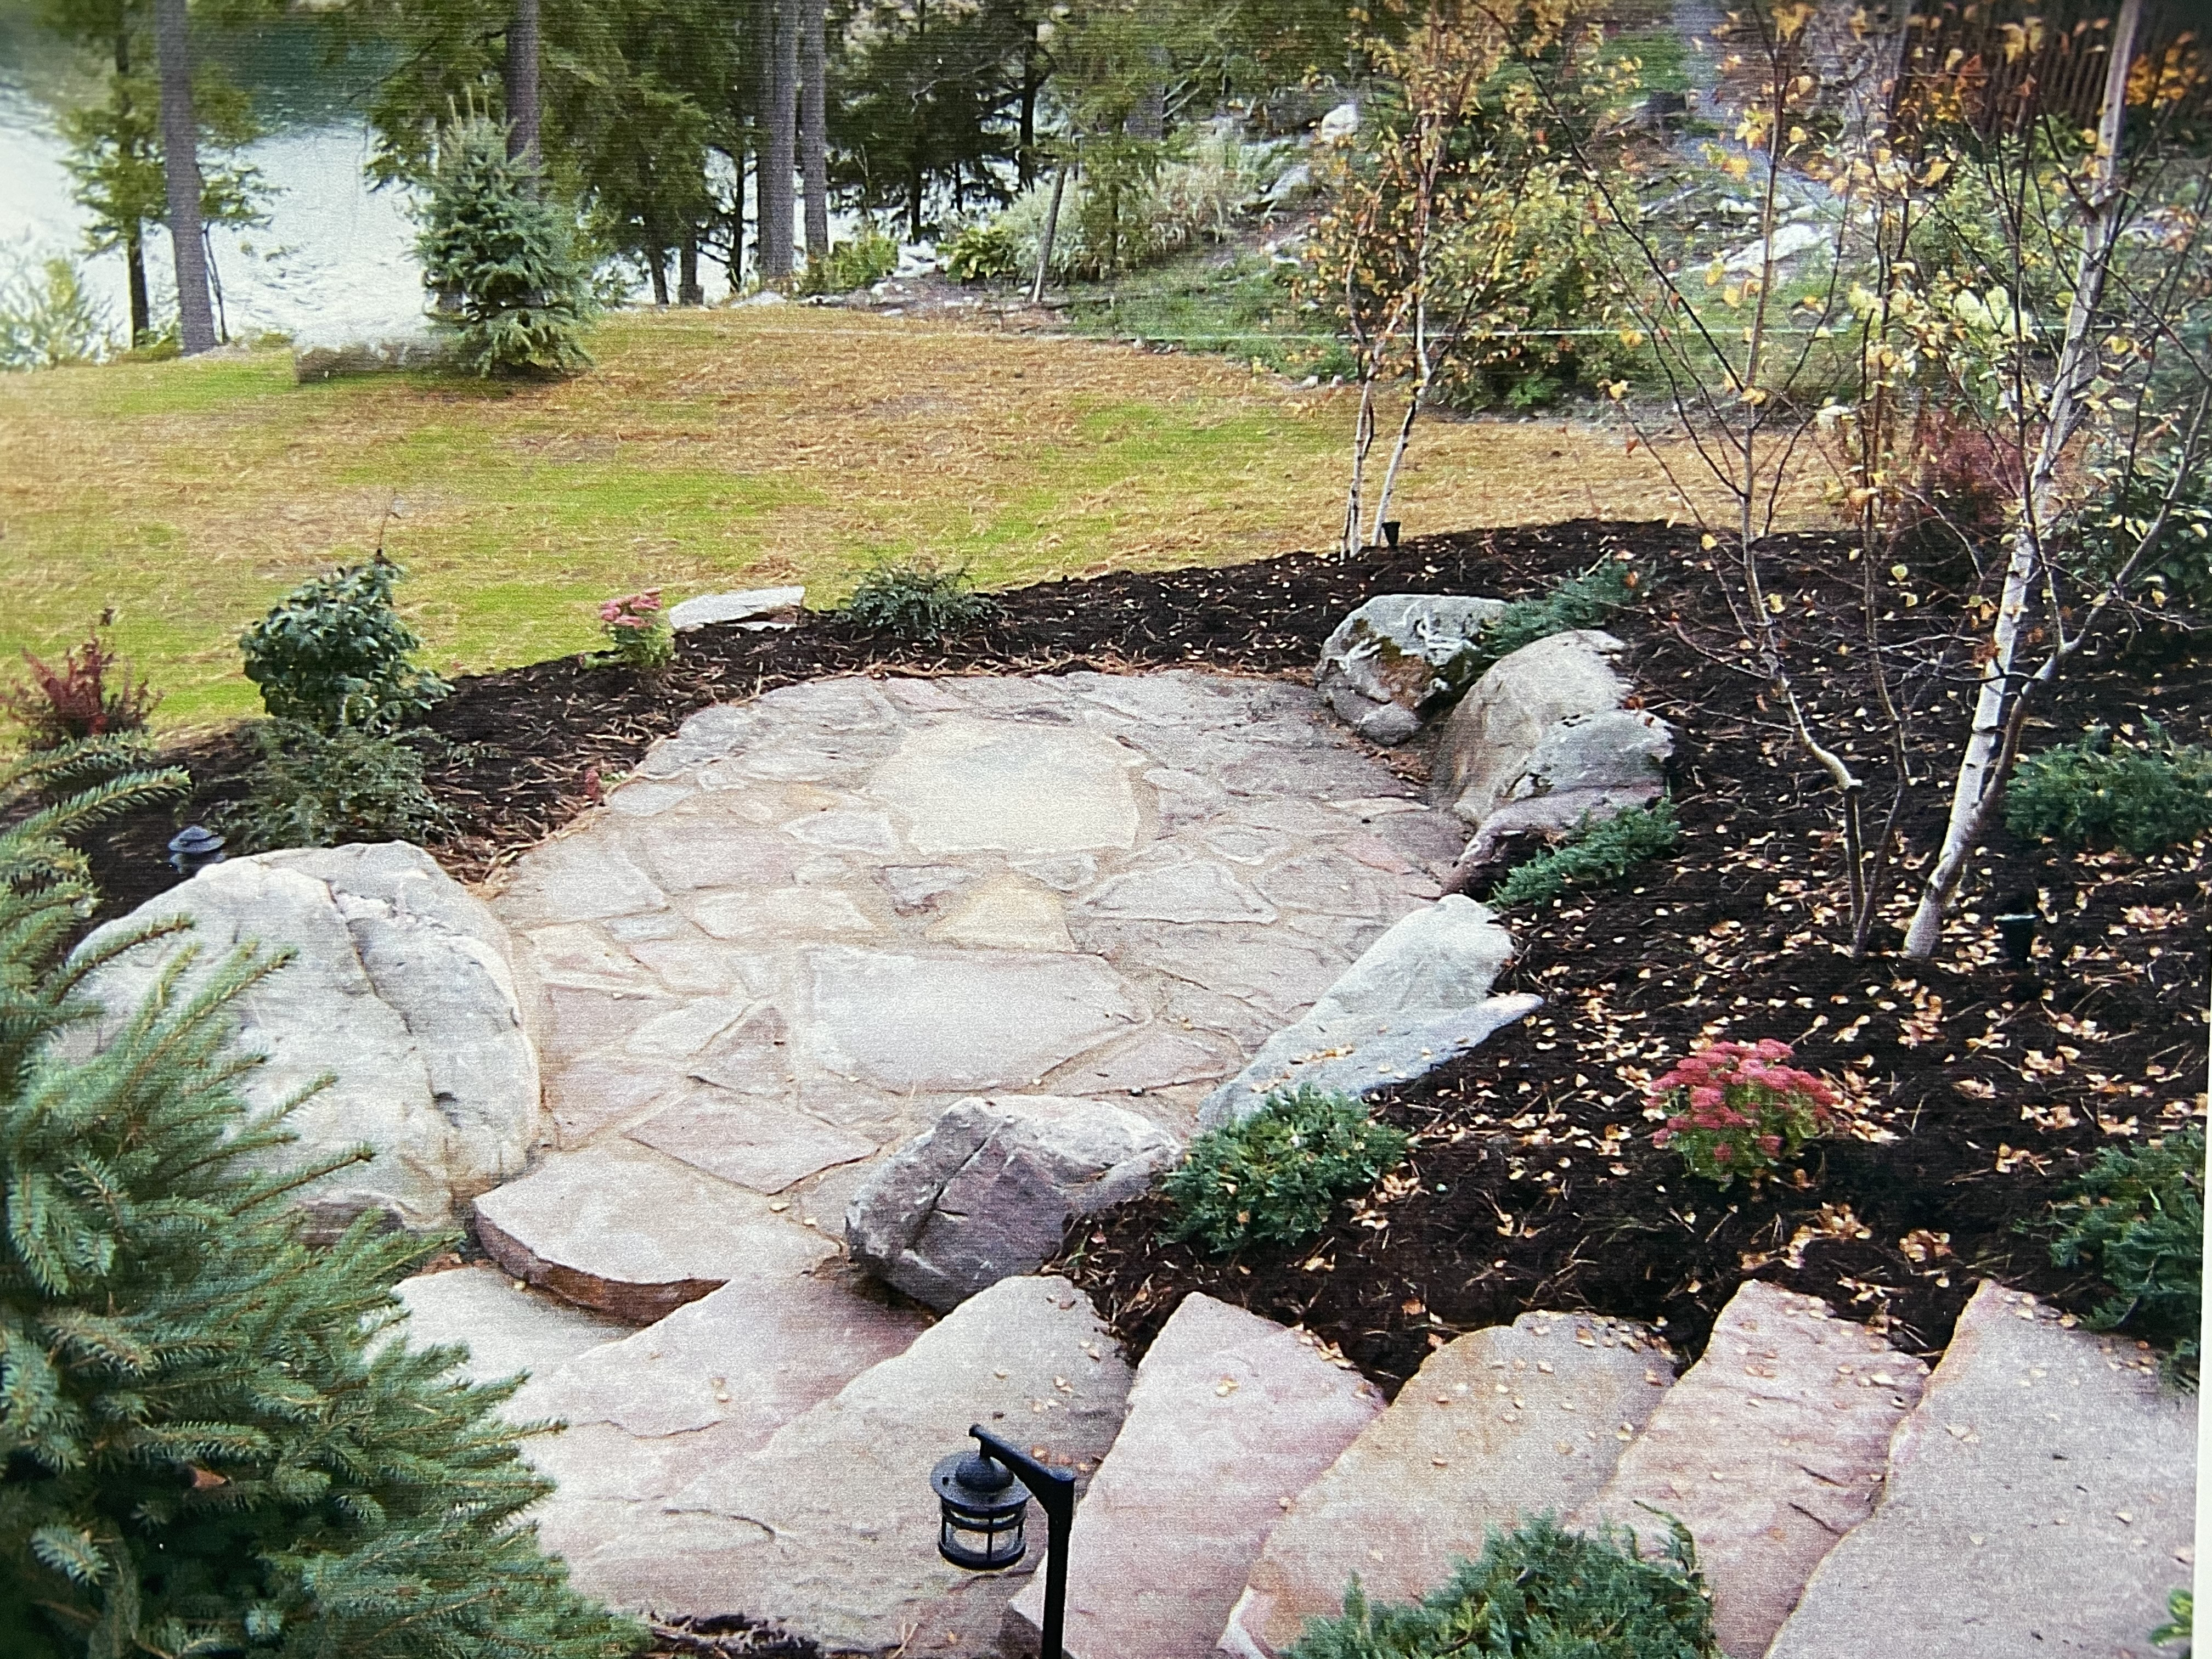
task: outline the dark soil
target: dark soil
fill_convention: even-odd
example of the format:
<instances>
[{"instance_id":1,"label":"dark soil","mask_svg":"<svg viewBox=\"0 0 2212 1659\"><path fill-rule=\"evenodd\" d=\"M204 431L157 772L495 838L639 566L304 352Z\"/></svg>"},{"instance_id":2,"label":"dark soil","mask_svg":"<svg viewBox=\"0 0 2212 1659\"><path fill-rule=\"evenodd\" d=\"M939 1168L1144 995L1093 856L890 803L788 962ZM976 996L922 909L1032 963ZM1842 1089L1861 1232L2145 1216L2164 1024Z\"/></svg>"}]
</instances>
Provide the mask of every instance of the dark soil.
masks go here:
<instances>
[{"instance_id":1,"label":"dark soil","mask_svg":"<svg viewBox=\"0 0 2212 1659\"><path fill-rule=\"evenodd\" d=\"M1004 593L988 622L934 645L898 645L828 615L775 634L721 628L686 637L676 666L653 678L569 659L461 681L433 725L476 756L436 780L466 830L436 852L459 876L483 878L575 814L694 708L823 674L1111 670L1200 664L1243 672L1303 673L1342 614L1368 596L1396 590L1521 594L1625 552L1657 580L1649 601L1617 619L1644 703L1678 728L1672 783L1684 844L1615 890L1571 895L1512 918L1522 953L1499 987L1542 994L1541 1012L1425 1079L1376 1099L1378 1111L1416 1136L1410 1165L1300 1250L1213 1261L1158 1241L1160 1201L1142 1200L1073 1237L1065 1262L1139 1352L1184 1292L1196 1288L1313 1330L1393 1390L1436 1345L1534 1307L1582 1308L1656 1322L1686 1357L1698 1352L1721 1304L1753 1275L1818 1295L1917 1352L1940 1351L1975 1280L1991 1274L2085 1313L2104 1293L2091 1278L2050 1264L2048 1206L2099 1146L2138 1143L2201 1114L2212 855L2204 843L2148 860L2020 843L2000 828L1975 866L1962 926L1929 965L1895 956L1912 872L1897 870L1867 957L1850 956L1838 800L1747 662L1710 561L1688 531L1588 522L1421 539L1349 562L1303 553L1240 567L1056 582ZM1642 1085L1699 1040L1787 1040L1802 1064L1842 1079L1858 1108L1856 1133L1815 1144L1798 1183L1720 1189L1653 1146ZM1845 550L1809 538L1781 543L1769 565L1790 663L1813 724L1864 774L1875 841L1895 784ZM1938 839L1970 690L1958 597L1924 584L1883 623L1912 772L1890 843L1917 866ZM2197 639L2171 628L2122 636L2077 665L2030 728L2031 750L2098 721L2138 732L2153 718L2184 743L2207 740L2212 669ZM167 884L158 850L173 821L149 814L92 849L111 907L127 908ZM2032 969L2004 963L1987 918L2018 894L2034 895L2044 919ZM187 757L208 799L233 787L236 750L219 744ZM1392 761L1418 776L1423 758L1402 750Z\"/></svg>"}]
</instances>

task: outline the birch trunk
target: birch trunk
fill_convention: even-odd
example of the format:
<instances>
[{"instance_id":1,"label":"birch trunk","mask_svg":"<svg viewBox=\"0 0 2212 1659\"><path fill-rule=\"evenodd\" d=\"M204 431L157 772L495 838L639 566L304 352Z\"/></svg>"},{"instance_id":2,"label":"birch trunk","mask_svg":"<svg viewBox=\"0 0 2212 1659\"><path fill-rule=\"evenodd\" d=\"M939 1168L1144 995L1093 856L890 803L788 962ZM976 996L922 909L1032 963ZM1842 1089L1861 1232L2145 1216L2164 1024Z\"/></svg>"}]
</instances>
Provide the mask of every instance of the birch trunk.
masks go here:
<instances>
[{"instance_id":1,"label":"birch trunk","mask_svg":"<svg viewBox=\"0 0 2212 1659\"><path fill-rule=\"evenodd\" d=\"M511 157L536 163L541 160L541 106L540 88L541 25L539 0L515 0L507 33L504 86L507 115L509 124L508 152Z\"/></svg>"},{"instance_id":2,"label":"birch trunk","mask_svg":"<svg viewBox=\"0 0 2212 1659\"><path fill-rule=\"evenodd\" d=\"M1041 304L1047 283L1068 172L1066 165L1063 163L1055 173L1054 186L1040 243L1036 268L1029 298L1031 305Z\"/></svg>"},{"instance_id":3,"label":"birch trunk","mask_svg":"<svg viewBox=\"0 0 2212 1659\"><path fill-rule=\"evenodd\" d=\"M2083 398L2099 363L2093 333L2125 202L2117 185L2118 154L2124 130L2126 80L2142 17L2142 0L2124 0L2112 39L2087 226L2062 349L2051 386L2044 429L2022 485L2021 522L2015 532L1944 836L1908 930L1903 954L1917 961L1931 957L1940 941L1942 921L1962 885L1967 864L2003 783L2006 738L2016 701L2029 691L2013 668L2022 624L2043 568L2045 530L2055 501L2058 465L2083 413Z\"/></svg>"}]
</instances>

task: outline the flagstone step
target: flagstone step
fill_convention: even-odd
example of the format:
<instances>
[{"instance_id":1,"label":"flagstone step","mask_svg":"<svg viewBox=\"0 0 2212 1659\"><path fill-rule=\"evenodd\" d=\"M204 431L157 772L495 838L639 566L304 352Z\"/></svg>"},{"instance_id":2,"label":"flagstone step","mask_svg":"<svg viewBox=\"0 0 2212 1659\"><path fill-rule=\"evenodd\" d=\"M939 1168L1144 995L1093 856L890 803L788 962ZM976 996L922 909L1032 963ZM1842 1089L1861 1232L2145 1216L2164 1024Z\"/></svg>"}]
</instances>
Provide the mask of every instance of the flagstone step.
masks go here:
<instances>
[{"instance_id":1,"label":"flagstone step","mask_svg":"<svg viewBox=\"0 0 2212 1659\"><path fill-rule=\"evenodd\" d=\"M1631 1528L1648 1555L1665 1549L1670 1516L1688 1528L1713 1601L1716 1636L1729 1659L1758 1659L1796 1602L1808 1576L1840 1538L1866 1518L1881 1491L1893 1435L1921 1396L1927 1367L1864 1327L1836 1317L1821 1300L1753 1280L1742 1285L1719 1315L1705 1351L1659 1402L1601 1492L1569 1520L1572 1528L1591 1532L1601 1522Z\"/></svg>"},{"instance_id":2,"label":"flagstone step","mask_svg":"<svg viewBox=\"0 0 2212 1659\"><path fill-rule=\"evenodd\" d=\"M1196 1292L1185 1297L1150 1346L1137 1372L1122 1428L1080 1504L1072 1533L1065 1647L1071 1659L1183 1659L1208 1651L1243 1588L1251 1564L1288 1503L1326 1469L1383 1407L1381 1395L1356 1372L1325 1358L1311 1336ZM1039 1635L1043 1583L1035 1576L1013 1602L1009 1626L1019 1650L1034 1651Z\"/></svg>"},{"instance_id":3,"label":"flagstone step","mask_svg":"<svg viewBox=\"0 0 2212 1659\"><path fill-rule=\"evenodd\" d=\"M1860 1659L1870 1651L1960 1659L2016 1659L2021 1655L2150 1656L2148 1633L2164 1620L2167 1592L2189 1582L2193 1560L2196 1402L2160 1380L2154 1356L2130 1342L2065 1327L2058 1313L2028 1296L1986 1282L1976 1291L1920 1400L1893 1441L1885 1496L1874 1512L1822 1560L1769 1650L1770 1659Z\"/></svg>"},{"instance_id":4,"label":"flagstone step","mask_svg":"<svg viewBox=\"0 0 2212 1659\"><path fill-rule=\"evenodd\" d=\"M628 1608L734 1611L779 1621L836 1654L945 1651L948 1633L969 1654L994 1642L1018 1575L967 1575L937 1555L938 1510L928 1478L936 1462L965 1445L970 1423L984 1423L1087 1476L1115 1440L1131 1373L1086 1296L1056 1276L1006 1279L965 1301L898 1354L874 1364L775 1431L762 1446L699 1459L694 1479L669 1494L629 1503L611 1527L612 1508L562 1546L578 1588ZM1030 1562L1040 1556L1046 1528L1032 1508ZM650 1413L660 1408L642 1399L621 1409ZM647 1477L658 1485L675 1464Z\"/></svg>"},{"instance_id":5,"label":"flagstone step","mask_svg":"<svg viewBox=\"0 0 2212 1659\"><path fill-rule=\"evenodd\" d=\"M633 1141L614 1140L550 1158L529 1176L480 1195L474 1204L477 1237L507 1273L576 1304L636 1325L650 1324L736 1278L800 1275L836 1253L837 1246L820 1231L787 1218L793 1212L770 1208L778 1202Z\"/></svg>"},{"instance_id":6,"label":"flagstone step","mask_svg":"<svg viewBox=\"0 0 2212 1659\"><path fill-rule=\"evenodd\" d=\"M410 1314L399 1333L412 1349L449 1345L469 1350L459 1370L471 1381L486 1383L523 1373L539 1379L592 1349L615 1344L630 1334L630 1327L522 1284L496 1265L483 1263L417 1275L400 1282L394 1289ZM520 1395L506 1414L515 1421L538 1415L522 1404Z\"/></svg>"},{"instance_id":7,"label":"flagstone step","mask_svg":"<svg viewBox=\"0 0 2212 1659\"><path fill-rule=\"evenodd\" d=\"M1674 1380L1665 1345L1639 1326L1586 1316L1536 1313L1460 1338L1433 1353L1385 1412L1294 1502L1268 1539L1218 1640L1218 1650L1245 1659L1273 1659L1296 1642L1309 1618L1340 1614L1345 1587L1355 1574L1371 1600L1410 1601L1444 1581L1454 1557L1479 1557L1489 1527L1510 1528L1532 1513L1565 1514L1596 1495L1612 1475L1620 1454Z\"/></svg>"}]
</instances>

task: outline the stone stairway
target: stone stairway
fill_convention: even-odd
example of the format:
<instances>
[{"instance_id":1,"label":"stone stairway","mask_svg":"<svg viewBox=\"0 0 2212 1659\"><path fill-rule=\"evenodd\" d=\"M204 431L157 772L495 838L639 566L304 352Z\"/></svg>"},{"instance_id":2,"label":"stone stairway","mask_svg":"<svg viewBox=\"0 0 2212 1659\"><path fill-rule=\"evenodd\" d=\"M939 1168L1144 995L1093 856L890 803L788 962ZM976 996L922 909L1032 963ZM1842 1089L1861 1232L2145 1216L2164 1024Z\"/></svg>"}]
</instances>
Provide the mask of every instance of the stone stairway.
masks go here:
<instances>
[{"instance_id":1,"label":"stone stairway","mask_svg":"<svg viewBox=\"0 0 2212 1659\"><path fill-rule=\"evenodd\" d=\"M1624 1526L1656 1549L1673 1516L1692 1531L1728 1659L1853 1659L1871 1650L1979 1657L2038 1651L2148 1659L2146 1635L2192 1559L2193 1414L2135 1346L2070 1328L2031 1297L1984 1285L1935 1373L1814 1299L1753 1282L1724 1308L1704 1356L1677 1378L1663 1344L1638 1326L1585 1316L1535 1313L1441 1346L1390 1405L1311 1337L1198 1294L1185 1298L1133 1376L1083 1293L1049 1276L1006 1279L934 1322L871 1297L848 1269L832 1262L810 1272L752 1273L635 1332L482 1266L410 1280L410 1341L468 1341L477 1377L535 1370L509 1410L518 1420L565 1419L531 1455L560 1485L536 1518L581 1586L624 1607L770 1616L841 1654L1028 1655L1036 1640L1042 1526L1022 1570L971 1577L938 1559L928 1469L981 1419L1074 1468L1083 1494L1073 1539L1066 1645L1072 1659L1278 1659L1356 1575L1373 1601L1413 1600L1520 1516L1548 1512L1577 1527Z\"/></svg>"}]
</instances>

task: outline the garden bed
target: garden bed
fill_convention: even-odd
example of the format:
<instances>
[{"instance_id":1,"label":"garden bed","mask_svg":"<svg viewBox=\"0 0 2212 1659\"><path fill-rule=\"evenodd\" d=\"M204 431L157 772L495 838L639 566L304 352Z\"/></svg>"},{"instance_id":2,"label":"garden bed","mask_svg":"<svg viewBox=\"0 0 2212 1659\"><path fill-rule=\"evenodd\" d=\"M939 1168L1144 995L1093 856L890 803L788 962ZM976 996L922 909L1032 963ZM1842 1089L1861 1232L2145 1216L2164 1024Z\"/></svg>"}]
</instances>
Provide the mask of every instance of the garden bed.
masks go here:
<instances>
[{"instance_id":1,"label":"garden bed","mask_svg":"<svg viewBox=\"0 0 2212 1659\"><path fill-rule=\"evenodd\" d=\"M2063 1185L2100 1146L2138 1144L2201 1109L2212 860L2203 845L2147 860L2022 844L1999 830L1976 865L1965 925L1925 966L1893 955L1910 893L1893 895L1867 960L1847 956L1835 799L1751 676L1692 532L1586 522L1423 539L1349 562L1300 554L1243 566L1054 582L1004 593L993 620L939 646L902 648L827 615L780 634L718 629L685 637L677 666L653 679L569 659L461 681L433 725L475 755L435 780L465 830L438 853L461 876L482 878L581 810L694 708L827 673L1018 672L1199 665L1267 674L1308 671L1327 632L1361 599L1391 590L1522 593L1626 550L1663 579L1649 603L1618 620L1644 703L1679 728L1673 784L1683 845L1617 890L1567 896L1510 916L1522 953L1498 988L1542 994L1543 1011L1377 1107L1416 1139L1408 1170L1298 1251L1213 1261L1158 1240L1158 1200L1129 1206L1074 1237L1064 1264L1139 1351L1187 1290L1200 1289L1316 1332L1392 1389L1441 1341L1534 1307L1582 1307L1656 1322L1690 1355L1737 1284L1753 1275L1819 1295L1917 1352L1940 1351L1976 1279L1991 1274L2084 1312L2103 1294L2093 1279L2052 1267L2041 1224ZM1861 1109L1858 1133L1811 1147L1803 1185L1719 1190L1651 1145L1640 1085L1703 1037L1790 1041L1801 1064L1847 1079ZM1826 732L1850 738L1879 816L1890 798L1884 735L1872 719L1852 572L1838 547L1804 540L1781 543L1772 570L1800 690ZM2197 641L2171 627L2121 640L2084 661L2031 726L2030 749L2065 739L2092 721L2205 741L2212 680ZM1898 826L1917 859L1938 836L1963 720L1963 648L1950 675L1910 681L1916 777ZM93 851L111 906L125 908L159 889L167 814L125 823ZM1993 898L2038 891L2046 919L2033 972L2003 963L1988 917ZM1954 598L1924 584L1888 625L1915 658L1933 659L1959 622ZM189 757L208 800L226 792L238 751L220 743Z\"/></svg>"}]
</instances>

